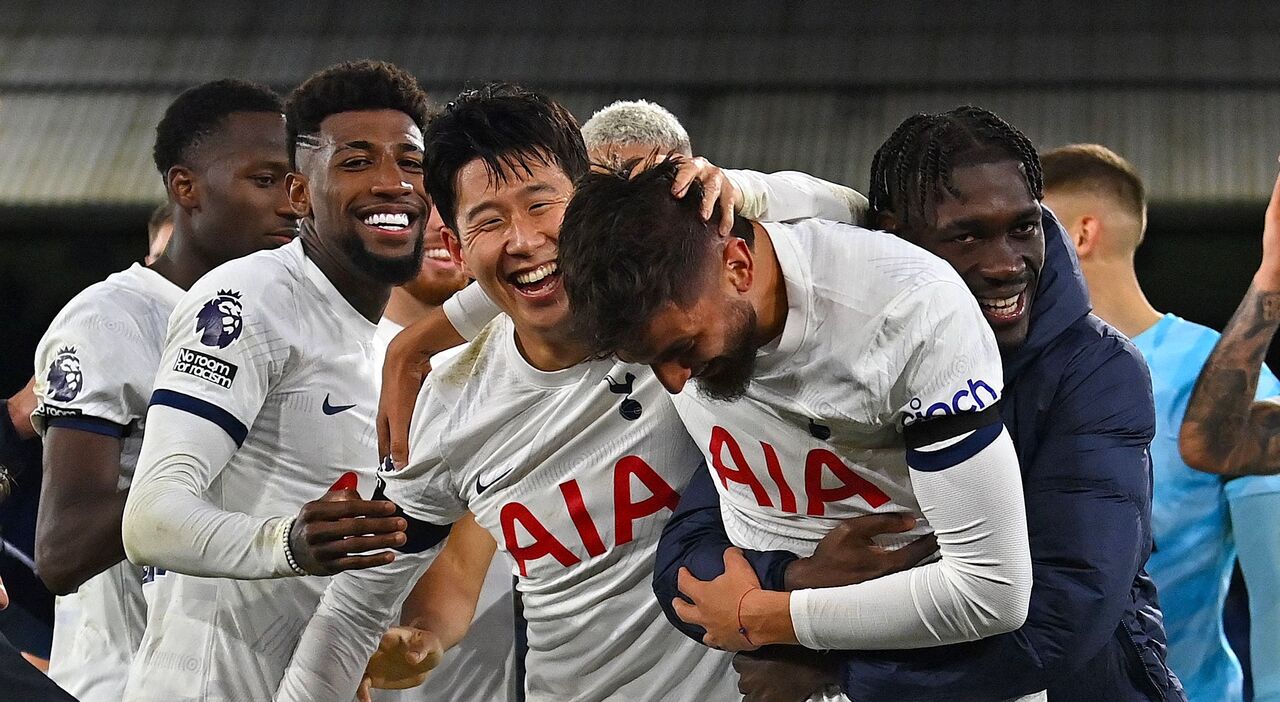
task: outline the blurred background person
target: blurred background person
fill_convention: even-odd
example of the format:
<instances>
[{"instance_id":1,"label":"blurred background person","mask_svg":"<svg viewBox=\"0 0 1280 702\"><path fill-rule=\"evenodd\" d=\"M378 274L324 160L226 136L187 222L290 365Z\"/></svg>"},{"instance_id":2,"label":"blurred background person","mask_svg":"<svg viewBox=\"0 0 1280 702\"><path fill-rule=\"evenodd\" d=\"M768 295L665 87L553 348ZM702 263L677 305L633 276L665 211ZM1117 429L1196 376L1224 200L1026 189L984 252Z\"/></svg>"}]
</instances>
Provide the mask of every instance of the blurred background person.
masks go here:
<instances>
[{"instance_id":1,"label":"blurred background person","mask_svg":"<svg viewBox=\"0 0 1280 702\"><path fill-rule=\"evenodd\" d=\"M1227 479L1190 468L1178 451L1179 432L1193 385L1218 337L1217 332L1174 315L1157 311L1145 296L1135 268L1135 253L1143 240L1147 218L1146 189L1134 166L1113 151L1098 144L1074 144L1049 151L1042 156L1046 202L1057 214L1074 242L1096 314L1131 338L1150 367L1158 426L1151 447L1153 478L1152 522L1155 545L1147 569L1157 584L1169 645L1168 663L1182 681L1190 700L1241 700L1243 693L1242 668L1224 633L1223 609L1237 556L1250 592L1250 633L1255 689L1275 686L1269 681L1280 677L1280 531L1280 476ZM1280 384L1258 357L1252 372L1261 374L1257 397L1280 395Z\"/></svg>"},{"instance_id":2,"label":"blurred background person","mask_svg":"<svg viewBox=\"0 0 1280 702\"><path fill-rule=\"evenodd\" d=\"M148 266L155 262L164 251L170 239L173 229L173 209L171 203L165 202L155 208L152 212L147 224L148 236L148 252L143 263Z\"/></svg>"}]
</instances>

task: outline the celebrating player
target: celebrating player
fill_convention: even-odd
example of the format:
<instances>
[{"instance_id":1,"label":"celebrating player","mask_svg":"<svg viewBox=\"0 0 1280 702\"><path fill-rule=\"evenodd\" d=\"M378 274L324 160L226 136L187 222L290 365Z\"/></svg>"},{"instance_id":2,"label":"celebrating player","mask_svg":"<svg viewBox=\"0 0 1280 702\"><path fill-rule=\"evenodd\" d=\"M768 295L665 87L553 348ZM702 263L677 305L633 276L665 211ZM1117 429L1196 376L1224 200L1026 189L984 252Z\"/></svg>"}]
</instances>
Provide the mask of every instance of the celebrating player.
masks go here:
<instances>
[{"instance_id":1,"label":"celebrating player","mask_svg":"<svg viewBox=\"0 0 1280 702\"><path fill-rule=\"evenodd\" d=\"M643 367L591 359L569 321L555 261L560 217L572 192L572 180L588 170L584 144L570 114L545 97L501 84L459 96L428 128L428 186L450 230L449 248L506 314L484 330L466 351L434 372L415 411L414 449L405 468L386 473L387 492L425 533L470 511L516 561L529 629L526 690L530 699L736 699L723 656L694 646L665 630L657 608L646 593L658 531L699 459L655 378ZM400 557L392 566L338 576L327 593L281 688L280 699L342 698L350 693L360 666L383 623L380 618L412 578L416 557ZM680 176L718 182L718 171L687 163Z\"/></svg>"},{"instance_id":2,"label":"celebrating player","mask_svg":"<svg viewBox=\"0 0 1280 702\"><path fill-rule=\"evenodd\" d=\"M38 523L37 561L42 579L59 594L50 675L79 699L118 702L123 696L129 665L141 640L145 622L141 569L125 560L120 524L144 433L144 421L170 314L185 290L211 268L229 260L290 241L298 231L283 183L287 167L282 109L278 96L263 87L224 79L184 91L169 107L156 128L155 163L164 180L174 216L172 241L149 268L136 264L81 292L56 317L37 349L36 360L37 393L41 401L34 422L44 433L44 479Z\"/></svg>"},{"instance_id":3,"label":"celebrating player","mask_svg":"<svg viewBox=\"0 0 1280 702\"><path fill-rule=\"evenodd\" d=\"M147 418L148 430L124 518L124 543L132 561L157 567L145 637L131 669L127 700L269 699L275 691L304 624L328 580L315 576L390 562L393 554L380 550L405 543L404 523L388 502L351 499L358 478L347 469L367 465L370 484L377 457L373 423L379 361L372 336L392 288L418 272L428 205L422 186L422 134L427 98L411 75L386 63L357 62L336 66L312 76L290 95L285 109L291 170L286 183L294 211L303 217L303 236L289 245L220 266L197 282L175 307ZM309 503L333 484L336 494Z\"/></svg>"},{"instance_id":4,"label":"celebrating player","mask_svg":"<svg viewBox=\"0 0 1280 702\"><path fill-rule=\"evenodd\" d=\"M1134 347L1089 313L1088 298L1061 226L1047 213L1042 227L1036 199L1041 195L1040 166L1033 147L1020 132L985 110L967 107L940 114L915 116L905 121L876 154L871 179L874 217L879 224L947 260L962 276L1000 340L1009 391L1000 409L1018 450L1023 473L1034 582L1027 621L1020 631L967 644L923 650L772 661L741 657L735 661L749 699L805 684L820 687L829 668L852 699L1003 700L1047 689L1051 700L1182 700L1183 692L1164 661L1164 633L1152 583L1142 569L1150 548L1148 444L1154 424L1150 397L1132 384L1147 373ZM676 596L676 570L681 564L714 576L727 546L714 482L700 475L692 481L663 539L655 588L664 603ZM859 564L869 569L896 558L841 525L806 559L781 551L749 555L765 589L781 590L829 585L832 568ZM671 615L693 637L703 633Z\"/></svg>"}]
</instances>

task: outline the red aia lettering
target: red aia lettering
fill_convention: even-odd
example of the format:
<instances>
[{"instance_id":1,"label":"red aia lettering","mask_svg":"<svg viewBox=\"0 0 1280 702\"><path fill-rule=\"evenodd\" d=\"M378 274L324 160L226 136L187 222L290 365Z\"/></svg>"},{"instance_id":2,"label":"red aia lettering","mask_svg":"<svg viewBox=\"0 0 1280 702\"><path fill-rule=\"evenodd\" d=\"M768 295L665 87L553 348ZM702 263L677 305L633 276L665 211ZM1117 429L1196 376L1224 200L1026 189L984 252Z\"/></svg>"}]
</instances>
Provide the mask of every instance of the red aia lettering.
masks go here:
<instances>
[{"instance_id":1,"label":"red aia lettering","mask_svg":"<svg viewBox=\"0 0 1280 702\"><path fill-rule=\"evenodd\" d=\"M678 504L679 494L651 467L638 456L625 456L614 467L613 495L615 519L615 545L620 546L634 540L634 521L654 514L665 508L674 512ZM507 550L516 561L521 577L527 577L527 563L549 555L567 568L582 561L554 536L532 513L526 506L518 502L504 504L500 512L500 522ZM604 554L606 549L604 542L586 506L580 485L576 480L569 480L558 486L570 518L588 555L594 557ZM637 479L651 495L636 502L632 498L632 478ZM518 523L532 539L532 543L520 546L516 529Z\"/></svg>"},{"instance_id":2,"label":"red aia lettering","mask_svg":"<svg viewBox=\"0 0 1280 702\"><path fill-rule=\"evenodd\" d=\"M656 513L664 508L675 512L679 501L679 494L664 481L662 477L643 460L636 456L626 456L616 464L614 475L615 533L616 544L620 546L633 540L633 525L636 520ZM638 502L632 502L631 487L633 476L638 479L652 495Z\"/></svg>"},{"instance_id":3,"label":"red aia lettering","mask_svg":"<svg viewBox=\"0 0 1280 702\"><path fill-rule=\"evenodd\" d=\"M727 430L717 425L713 427L710 439L710 449L713 467L725 488L729 480L747 485L751 490L758 504L765 507L773 507L770 497L751 470L737 442ZM735 467L731 470L725 463L722 457L723 448L727 448Z\"/></svg>"},{"instance_id":4,"label":"red aia lettering","mask_svg":"<svg viewBox=\"0 0 1280 702\"><path fill-rule=\"evenodd\" d=\"M808 515L821 516L825 514L825 503L845 500L856 494L861 497L874 509L888 502L889 498L884 492L849 468L833 452L819 448L810 451L806 459L805 472L806 496L808 500ZM823 468L830 470L843 484L832 489L823 487Z\"/></svg>"},{"instance_id":5,"label":"red aia lettering","mask_svg":"<svg viewBox=\"0 0 1280 702\"><path fill-rule=\"evenodd\" d=\"M567 567L578 564L581 560L571 552L552 535L522 503L510 502L503 506L500 513L500 520L508 551L517 562L521 576L527 577L526 563L548 555L553 556L563 566ZM516 530L517 523L524 527L525 531L533 538L533 542L525 546L518 545Z\"/></svg>"}]
</instances>

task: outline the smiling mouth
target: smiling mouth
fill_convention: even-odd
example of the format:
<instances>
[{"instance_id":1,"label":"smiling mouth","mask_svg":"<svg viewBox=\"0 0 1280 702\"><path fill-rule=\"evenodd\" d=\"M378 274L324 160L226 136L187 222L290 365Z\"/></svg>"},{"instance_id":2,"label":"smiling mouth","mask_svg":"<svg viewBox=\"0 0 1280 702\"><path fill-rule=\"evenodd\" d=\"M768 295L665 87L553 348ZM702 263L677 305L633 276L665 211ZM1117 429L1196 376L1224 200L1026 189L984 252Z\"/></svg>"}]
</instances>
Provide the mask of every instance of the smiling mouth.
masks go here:
<instances>
[{"instance_id":1,"label":"smiling mouth","mask_svg":"<svg viewBox=\"0 0 1280 702\"><path fill-rule=\"evenodd\" d=\"M381 212L368 215L361 219L362 223L373 229L392 234L406 233L409 228L412 219L408 213L404 212L391 213L387 212Z\"/></svg>"},{"instance_id":2,"label":"smiling mouth","mask_svg":"<svg viewBox=\"0 0 1280 702\"><path fill-rule=\"evenodd\" d=\"M533 269L512 274L507 277L507 282L511 285L521 294L528 297L542 297L549 294L558 288L560 279L557 262L552 261L538 266Z\"/></svg>"},{"instance_id":3,"label":"smiling mouth","mask_svg":"<svg viewBox=\"0 0 1280 702\"><path fill-rule=\"evenodd\" d=\"M1028 288L1024 288L1022 291L1013 296L997 298L987 297L978 297L977 299L980 307L985 316L994 324L1008 324L1018 321L1026 311L1028 294Z\"/></svg>"}]
</instances>

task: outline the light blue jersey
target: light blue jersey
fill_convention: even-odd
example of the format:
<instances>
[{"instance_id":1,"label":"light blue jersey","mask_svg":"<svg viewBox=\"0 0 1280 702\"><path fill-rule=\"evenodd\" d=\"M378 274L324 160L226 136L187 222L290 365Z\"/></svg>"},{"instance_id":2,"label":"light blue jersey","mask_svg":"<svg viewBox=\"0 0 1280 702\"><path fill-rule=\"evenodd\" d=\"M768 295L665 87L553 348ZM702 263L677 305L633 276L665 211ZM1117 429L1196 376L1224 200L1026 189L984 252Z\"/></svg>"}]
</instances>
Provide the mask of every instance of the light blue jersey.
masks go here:
<instances>
[{"instance_id":1,"label":"light blue jersey","mask_svg":"<svg viewBox=\"0 0 1280 702\"><path fill-rule=\"evenodd\" d=\"M1156 438L1151 445L1154 491L1152 514L1156 549L1146 567L1157 584L1169 645L1168 664L1180 678L1191 702L1241 701L1243 672L1223 633L1222 610L1238 548L1251 596L1253 666L1259 701L1268 699L1266 678L1280 660L1275 644L1278 609L1276 584L1280 579L1280 552L1271 547L1280 531L1280 476L1248 477L1229 480L1192 469L1183 462L1178 447L1179 431L1195 381L1220 335L1215 331L1170 314L1133 340L1150 367L1157 418ZM1266 367L1262 369L1257 394L1258 398L1280 396L1280 383Z\"/></svg>"}]
</instances>

